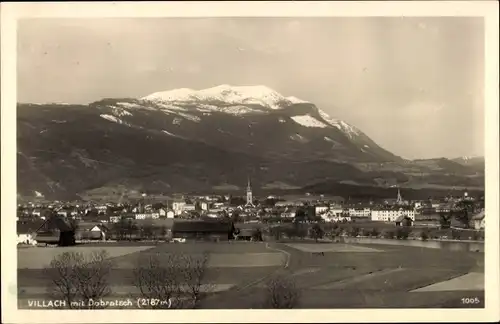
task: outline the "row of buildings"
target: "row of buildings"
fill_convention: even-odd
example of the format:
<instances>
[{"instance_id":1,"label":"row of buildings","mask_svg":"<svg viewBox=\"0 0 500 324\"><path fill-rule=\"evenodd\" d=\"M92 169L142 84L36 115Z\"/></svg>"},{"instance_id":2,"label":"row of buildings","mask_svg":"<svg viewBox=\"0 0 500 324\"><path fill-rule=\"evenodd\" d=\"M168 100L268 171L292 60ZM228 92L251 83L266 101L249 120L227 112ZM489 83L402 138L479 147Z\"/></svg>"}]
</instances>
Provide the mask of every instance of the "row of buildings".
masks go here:
<instances>
[{"instance_id":1,"label":"row of buildings","mask_svg":"<svg viewBox=\"0 0 500 324\"><path fill-rule=\"evenodd\" d=\"M329 197L308 195L282 198L270 196L260 200L254 199L250 182L248 181L245 199L233 199L229 196L208 196L182 197L161 203L150 203L145 195L133 204L117 204L109 203L96 205L88 203L74 204L53 203L46 206L19 206L17 217L18 221L34 219L46 219L47 215L56 214L63 217L79 220L103 223L118 223L122 218L140 220L175 219L193 219L206 218L221 219L232 218L238 221L250 221L257 222L269 219L293 219L305 216L309 220L329 222L349 222L359 219L384 222L396 222L404 218L414 221L419 217L424 218L431 214L446 213L452 210L458 200L471 199L465 192L463 197L446 197L440 200L412 201L404 200L399 189L396 198L378 202L368 201L346 201L341 197Z\"/></svg>"}]
</instances>

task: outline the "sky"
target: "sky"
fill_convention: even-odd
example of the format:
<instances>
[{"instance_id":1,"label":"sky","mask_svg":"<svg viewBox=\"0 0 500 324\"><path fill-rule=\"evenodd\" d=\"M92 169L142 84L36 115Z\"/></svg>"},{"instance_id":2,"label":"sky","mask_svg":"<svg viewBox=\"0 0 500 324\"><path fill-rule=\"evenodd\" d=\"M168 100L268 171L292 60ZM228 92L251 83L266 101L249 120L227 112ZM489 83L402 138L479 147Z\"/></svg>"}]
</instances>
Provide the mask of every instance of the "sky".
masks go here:
<instances>
[{"instance_id":1,"label":"sky","mask_svg":"<svg viewBox=\"0 0 500 324\"><path fill-rule=\"evenodd\" d=\"M384 148L396 154L409 159L443 157L484 156L484 27L482 18L452 17L410 17L240 18L164 18L28 19L18 23L17 88L18 102L44 103L49 102L87 103L106 98L142 97L154 92L180 88L202 89L222 84L239 85L265 85L286 96L294 96L314 103L332 117L341 119L357 127Z\"/></svg>"}]
</instances>

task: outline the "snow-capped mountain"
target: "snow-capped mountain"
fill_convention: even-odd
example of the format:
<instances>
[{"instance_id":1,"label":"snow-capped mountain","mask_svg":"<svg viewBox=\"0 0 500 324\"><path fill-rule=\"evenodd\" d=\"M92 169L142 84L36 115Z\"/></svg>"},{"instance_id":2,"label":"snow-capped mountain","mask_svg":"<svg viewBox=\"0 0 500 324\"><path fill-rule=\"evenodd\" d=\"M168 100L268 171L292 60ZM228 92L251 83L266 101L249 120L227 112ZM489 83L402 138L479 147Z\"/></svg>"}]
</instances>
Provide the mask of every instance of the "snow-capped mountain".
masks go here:
<instances>
[{"instance_id":1,"label":"snow-capped mountain","mask_svg":"<svg viewBox=\"0 0 500 324\"><path fill-rule=\"evenodd\" d=\"M195 90L187 88L183 88L153 93L142 98L142 100L167 103L177 103L208 102L215 102L236 105L259 105L271 109L282 109L287 106L294 103L301 103L306 102L294 97L287 98L270 88L262 85L252 86L240 86L220 85L215 87L199 90Z\"/></svg>"},{"instance_id":2,"label":"snow-capped mountain","mask_svg":"<svg viewBox=\"0 0 500 324\"><path fill-rule=\"evenodd\" d=\"M274 90L266 86L261 85L253 86L239 86L221 85L215 87L199 90L195 90L187 88L183 88L153 93L140 99L146 102L152 102L168 108L178 109L184 105L191 105L205 103L197 110L208 111L217 111L237 115L266 112L265 110L252 108L252 104L272 110L281 110L296 104L307 104L312 105L311 103L293 96L286 97ZM360 134L359 130L345 122L331 117L321 109L316 108L320 118L318 120L308 114L292 117L293 120L306 127L324 127L333 126L344 132L351 138ZM215 103L220 105L213 105Z\"/></svg>"}]
</instances>

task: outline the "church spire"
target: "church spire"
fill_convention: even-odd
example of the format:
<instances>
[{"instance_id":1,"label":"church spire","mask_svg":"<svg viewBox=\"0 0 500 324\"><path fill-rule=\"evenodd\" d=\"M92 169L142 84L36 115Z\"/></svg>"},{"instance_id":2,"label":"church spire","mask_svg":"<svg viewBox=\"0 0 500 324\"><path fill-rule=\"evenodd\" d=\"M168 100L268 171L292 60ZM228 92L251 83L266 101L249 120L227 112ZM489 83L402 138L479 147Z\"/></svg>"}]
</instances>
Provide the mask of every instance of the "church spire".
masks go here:
<instances>
[{"instance_id":1,"label":"church spire","mask_svg":"<svg viewBox=\"0 0 500 324\"><path fill-rule=\"evenodd\" d=\"M398 204L402 204L403 202L403 201L400 191L399 187L398 186L397 201Z\"/></svg>"},{"instance_id":2,"label":"church spire","mask_svg":"<svg viewBox=\"0 0 500 324\"><path fill-rule=\"evenodd\" d=\"M253 207L253 195L251 186L250 177L247 177L247 182L246 199L246 207Z\"/></svg>"}]
</instances>

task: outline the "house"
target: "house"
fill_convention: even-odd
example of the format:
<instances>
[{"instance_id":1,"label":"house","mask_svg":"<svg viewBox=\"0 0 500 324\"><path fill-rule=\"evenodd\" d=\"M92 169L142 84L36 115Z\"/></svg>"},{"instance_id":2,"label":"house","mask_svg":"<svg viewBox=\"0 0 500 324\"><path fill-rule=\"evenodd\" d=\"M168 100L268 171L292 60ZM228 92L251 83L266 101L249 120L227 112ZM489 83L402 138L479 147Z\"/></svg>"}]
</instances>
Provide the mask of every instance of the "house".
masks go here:
<instances>
[{"instance_id":1,"label":"house","mask_svg":"<svg viewBox=\"0 0 500 324\"><path fill-rule=\"evenodd\" d=\"M348 214L350 213L345 213L341 210L337 210L331 209L325 213L319 216L326 222L350 222L352 217Z\"/></svg>"},{"instance_id":2,"label":"house","mask_svg":"<svg viewBox=\"0 0 500 324\"><path fill-rule=\"evenodd\" d=\"M210 211L206 213L205 216L211 218L218 218L219 216L219 214L215 212Z\"/></svg>"},{"instance_id":3,"label":"house","mask_svg":"<svg viewBox=\"0 0 500 324\"><path fill-rule=\"evenodd\" d=\"M172 219L176 216L175 215L174 211L170 210L166 212L166 218L168 218Z\"/></svg>"},{"instance_id":4,"label":"house","mask_svg":"<svg viewBox=\"0 0 500 324\"><path fill-rule=\"evenodd\" d=\"M329 215L332 216L338 216L342 214L344 214L344 209L343 207L338 205L333 205L335 206L331 206L329 210Z\"/></svg>"},{"instance_id":5,"label":"house","mask_svg":"<svg viewBox=\"0 0 500 324\"><path fill-rule=\"evenodd\" d=\"M287 207L283 213L281 213L281 217L284 218L295 218L297 214L297 208L291 208Z\"/></svg>"},{"instance_id":6,"label":"house","mask_svg":"<svg viewBox=\"0 0 500 324\"><path fill-rule=\"evenodd\" d=\"M248 228L245 228L241 229L237 229L236 232L235 236L235 240L252 241L253 239L253 237L254 229Z\"/></svg>"},{"instance_id":7,"label":"house","mask_svg":"<svg viewBox=\"0 0 500 324\"><path fill-rule=\"evenodd\" d=\"M38 217L41 217L41 210L37 208L38 209L34 209L31 213L31 215Z\"/></svg>"},{"instance_id":8,"label":"house","mask_svg":"<svg viewBox=\"0 0 500 324\"><path fill-rule=\"evenodd\" d=\"M473 216L472 219L474 229L478 230L482 230L485 229L485 214L484 210L479 213Z\"/></svg>"},{"instance_id":9,"label":"house","mask_svg":"<svg viewBox=\"0 0 500 324\"><path fill-rule=\"evenodd\" d=\"M401 215L397 217L395 221L396 226L412 226L414 220L409 217L405 215Z\"/></svg>"},{"instance_id":10,"label":"house","mask_svg":"<svg viewBox=\"0 0 500 324\"><path fill-rule=\"evenodd\" d=\"M76 238L86 240L106 240L109 230L105 225L97 223L80 223L76 232Z\"/></svg>"},{"instance_id":11,"label":"house","mask_svg":"<svg viewBox=\"0 0 500 324\"><path fill-rule=\"evenodd\" d=\"M34 239L36 230L42 225L43 225L43 222L37 221L19 221L16 223L17 231L17 244L25 244L36 245L36 240Z\"/></svg>"},{"instance_id":12,"label":"house","mask_svg":"<svg viewBox=\"0 0 500 324\"><path fill-rule=\"evenodd\" d=\"M172 229L172 236L174 240L179 239L190 239L213 240L217 241L222 240L228 240L233 239L234 227L231 222L218 220L197 220L193 221L182 221L174 222Z\"/></svg>"},{"instance_id":13,"label":"house","mask_svg":"<svg viewBox=\"0 0 500 324\"><path fill-rule=\"evenodd\" d=\"M112 215L114 216L109 216L109 222L112 223L118 223L122 218L122 216L118 215Z\"/></svg>"},{"instance_id":14,"label":"house","mask_svg":"<svg viewBox=\"0 0 500 324\"><path fill-rule=\"evenodd\" d=\"M440 218L441 218L439 214L434 213L432 214L416 214L415 219L413 223L414 226L436 227L440 227Z\"/></svg>"},{"instance_id":15,"label":"house","mask_svg":"<svg viewBox=\"0 0 500 324\"><path fill-rule=\"evenodd\" d=\"M64 216L62 217L67 217L68 215L68 211L64 209L60 209L62 210L57 211L57 215Z\"/></svg>"},{"instance_id":16,"label":"house","mask_svg":"<svg viewBox=\"0 0 500 324\"><path fill-rule=\"evenodd\" d=\"M436 212L439 213L447 213L451 211L452 209L452 203L442 203L436 208Z\"/></svg>"},{"instance_id":17,"label":"house","mask_svg":"<svg viewBox=\"0 0 500 324\"><path fill-rule=\"evenodd\" d=\"M320 215L327 212L329 210L329 206L324 204L320 204L322 205L316 205L315 207L315 211L316 215Z\"/></svg>"},{"instance_id":18,"label":"house","mask_svg":"<svg viewBox=\"0 0 500 324\"><path fill-rule=\"evenodd\" d=\"M96 207L96 209L98 212L98 214L105 214L107 212L108 206L106 205L100 205Z\"/></svg>"}]
</instances>

